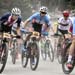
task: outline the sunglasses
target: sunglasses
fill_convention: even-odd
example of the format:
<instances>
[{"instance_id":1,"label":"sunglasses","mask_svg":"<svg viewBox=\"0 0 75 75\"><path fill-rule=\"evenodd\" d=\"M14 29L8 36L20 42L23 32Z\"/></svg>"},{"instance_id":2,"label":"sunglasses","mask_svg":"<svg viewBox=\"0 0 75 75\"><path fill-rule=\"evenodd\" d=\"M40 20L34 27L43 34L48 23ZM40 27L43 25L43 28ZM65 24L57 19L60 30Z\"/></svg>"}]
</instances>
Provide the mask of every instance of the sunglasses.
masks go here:
<instances>
[{"instance_id":1,"label":"sunglasses","mask_svg":"<svg viewBox=\"0 0 75 75\"><path fill-rule=\"evenodd\" d=\"M46 14L46 12L41 12L42 14Z\"/></svg>"},{"instance_id":2,"label":"sunglasses","mask_svg":"<svg viewBox=\"0 0 75 75\"><path fill-rule=\"evenodd\" d=\"M15 14L11 14L14 16L18 16L20 15Z\"/></svg>"}]
</instances>

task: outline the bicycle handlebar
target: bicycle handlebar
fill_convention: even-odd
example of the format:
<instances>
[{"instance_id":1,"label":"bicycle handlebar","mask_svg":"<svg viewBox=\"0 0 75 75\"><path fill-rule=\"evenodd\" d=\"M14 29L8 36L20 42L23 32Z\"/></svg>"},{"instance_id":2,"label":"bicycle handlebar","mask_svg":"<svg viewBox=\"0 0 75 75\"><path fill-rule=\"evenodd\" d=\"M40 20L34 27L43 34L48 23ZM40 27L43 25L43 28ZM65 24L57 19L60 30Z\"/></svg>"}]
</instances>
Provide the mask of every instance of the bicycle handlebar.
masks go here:
<instances>
[{"instance_id":1,"label":"bicycle handlebar","mask_svg":"<svg viewBox=\"0 0 75 75\"><path fill-rule=\"evenodd\" d=\"M22 28L20 31L25 34L32 34L32 32L30 32Z\"/></svg>"}]
</instances>

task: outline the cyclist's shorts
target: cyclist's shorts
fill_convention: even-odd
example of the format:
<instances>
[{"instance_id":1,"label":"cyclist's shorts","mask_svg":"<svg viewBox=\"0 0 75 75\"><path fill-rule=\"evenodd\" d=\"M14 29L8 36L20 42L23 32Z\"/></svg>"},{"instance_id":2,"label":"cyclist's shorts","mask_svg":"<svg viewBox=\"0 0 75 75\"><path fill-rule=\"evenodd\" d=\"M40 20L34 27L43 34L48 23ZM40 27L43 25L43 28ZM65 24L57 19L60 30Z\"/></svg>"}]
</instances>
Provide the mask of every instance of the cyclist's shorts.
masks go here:
<instances>
[{"instance_id":1,"label":"cyclist's shorts","mask_svg":"<svg viewBox=\"0 0 75 75\"><path fill-rule=\"evenodd\" d=\"M59 33L60 31L62 35L63 34L64 36L64 34L68 34L68 30L64 30L58 29Z\"/></svg>"},{"instance_id":2,"label":"cyclist's shorts","mask_svg":"<svg viewBox=\"0 0 75 75\"><path fill-rule=\"evenodd\" d=\"M42 28L42 24L33 23L32 26L34 29L34 31L36 31L40 33L41 35Z\"/></svg>"},{"instance_id":3,"label":"cyclist's shorts","mask_svg":"<svg viewBox=\"0 0 75 75\"><path fill-rule=\"evenodd\" d=\"M11 28L13 28L6 25L3 25L2 23L0 30L0 32L7 32L11 33Z\"/></svg>"}]
</instances>

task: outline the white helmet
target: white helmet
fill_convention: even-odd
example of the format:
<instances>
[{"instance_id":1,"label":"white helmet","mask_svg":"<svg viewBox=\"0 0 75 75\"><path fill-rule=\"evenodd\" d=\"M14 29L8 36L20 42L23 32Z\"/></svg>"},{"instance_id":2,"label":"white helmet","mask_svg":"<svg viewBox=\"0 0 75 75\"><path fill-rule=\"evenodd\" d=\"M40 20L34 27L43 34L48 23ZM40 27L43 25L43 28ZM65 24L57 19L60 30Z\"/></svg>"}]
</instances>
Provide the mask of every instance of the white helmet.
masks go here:
<instances>
[{"instance_id":1,"label":"white helmet","mask_svg":"<svg viewBox=\"0 0 75 75\"><path fill-rule=\"evenodd\" d=\"M40 8L40 12L44 12L47 13L47 7L43 6Z\"/></svg>"},{"instance_id":2,"label":"white helmet","mask_svg":"<svg viewBox=\"0 0 75 75\"><path fill-rule=\"evenodd\" d=\"M17 15L21 15L21 10L20 9L15 7L15 9L14 7L11 11L12 14Z\"/></svg>"}]
</instances>

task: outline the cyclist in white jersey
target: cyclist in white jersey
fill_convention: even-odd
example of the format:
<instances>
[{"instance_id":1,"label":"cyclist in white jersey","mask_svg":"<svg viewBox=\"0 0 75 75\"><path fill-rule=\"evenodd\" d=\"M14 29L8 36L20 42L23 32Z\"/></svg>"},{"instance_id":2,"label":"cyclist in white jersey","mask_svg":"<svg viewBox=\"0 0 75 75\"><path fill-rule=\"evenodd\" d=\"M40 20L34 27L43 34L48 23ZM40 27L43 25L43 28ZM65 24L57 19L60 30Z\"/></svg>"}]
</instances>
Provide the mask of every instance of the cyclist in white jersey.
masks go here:
<instances>
[{"instance_id":1,"label":"cyclist in white jersey","mask_svg":"<svg viewBox=\"0 0 75 75\"><path fill-rule=\"evenodd\" d=\"M69 16L69 13L67 10L63 11L62 15L63 13L63 15L60 19L59 17L58 24L58 29L57 27L58 34L59 32L63 35L64 37L66 41L68 37L67 33L68 35L68 31L70 27L72 24L72 22ZM60 38L59 37L58 47L60 47L62 43Z\"/></svg>"},{"instance_id":2,"label":"cyclist in white jersey","mask_svg":"<svg viewBox=\"0 0 75 75\"><path fill-rule=\"evenodd\" d=\"M69 12L68 11L64 11L63 13L63 17L59 18L58 23L59 24L58 27L58 31L59 31L63 34L67 34L70 26L72 25L72 22L69 16Z\"/></svg>"}]
</instances>

